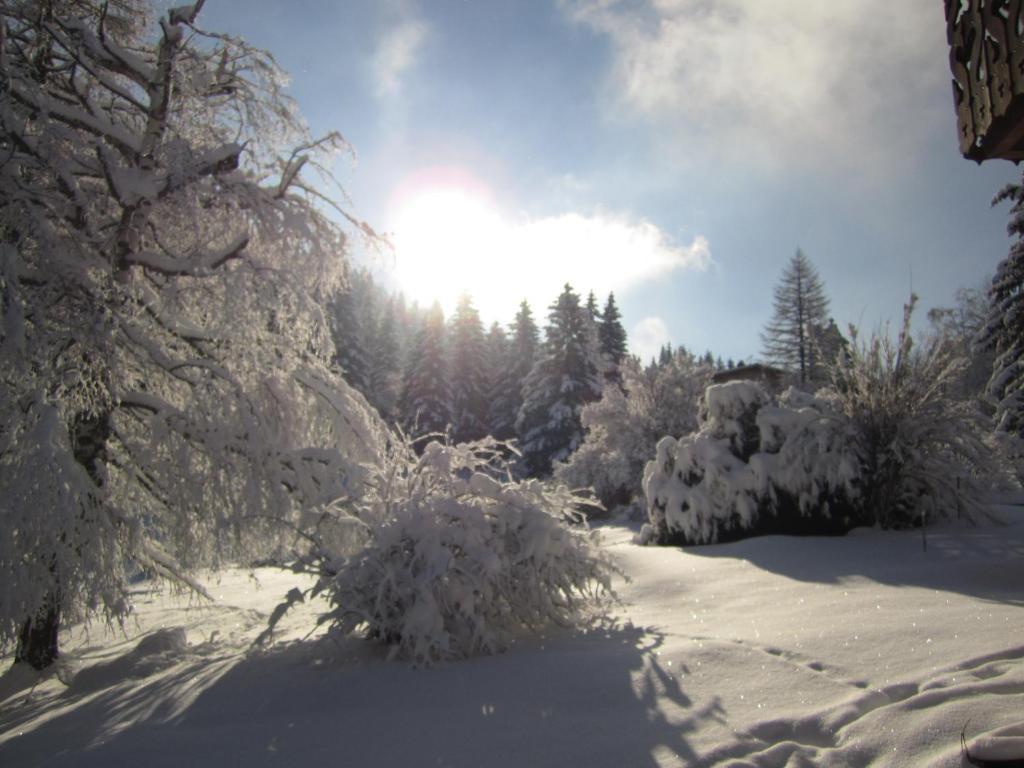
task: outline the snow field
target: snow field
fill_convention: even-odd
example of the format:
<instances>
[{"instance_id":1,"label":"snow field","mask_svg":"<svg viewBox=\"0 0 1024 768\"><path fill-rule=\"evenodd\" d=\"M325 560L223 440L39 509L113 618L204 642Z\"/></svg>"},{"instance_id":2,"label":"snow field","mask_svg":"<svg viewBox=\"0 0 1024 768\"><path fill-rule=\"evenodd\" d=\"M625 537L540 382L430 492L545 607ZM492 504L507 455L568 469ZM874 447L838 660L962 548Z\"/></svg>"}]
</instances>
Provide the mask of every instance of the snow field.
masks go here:
<instances>
[{"instance_id":1,"label":"snow field","mask_svg":"<svg viewBox=\"0 0 1024 768\"><path fill-rule=\"evenodd\" d=\"M248 650L274 606L297 579L292 574L260 570L258 584L244 571L234 569L206 582L217 602L209 606L138 588L135 624L126 636L98 627L72 629L61 674L70 687L51 677L30 688L32 675L13 669L0 678L0 766L224 765L627 766L960 766L960 732L965 729L973 756L990 757L1019 751L1024 713L1024 514L1007 506L1012 525L971 527L952 524L929 531L926 553L920 535L860 529L843 538L762 537L725 545L683 549L638 547L627 527L607 526L604 543L632 580L616 584L622 602L615 616L586 632L559 631L522 637L508 653L418 670L403 662L386 662L386 649L356 639L302 638L313 625L317 606L300 605L284 617L269 651Z\"/></svg>"}]
</instances>

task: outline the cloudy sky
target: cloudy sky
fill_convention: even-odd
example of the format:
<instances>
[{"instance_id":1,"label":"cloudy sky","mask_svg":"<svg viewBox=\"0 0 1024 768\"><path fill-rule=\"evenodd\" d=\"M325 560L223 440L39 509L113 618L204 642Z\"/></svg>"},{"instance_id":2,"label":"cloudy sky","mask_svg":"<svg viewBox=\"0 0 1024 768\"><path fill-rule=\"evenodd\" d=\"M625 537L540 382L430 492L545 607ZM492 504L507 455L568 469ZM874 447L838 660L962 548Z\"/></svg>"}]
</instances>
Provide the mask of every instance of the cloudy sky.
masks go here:
<instances>
[{"instance_id":1,"label":"cloudy sky","mask_svg":"<svg viewBox=\"0 0 1024 768\"><path fill-rule=\"evenodd\" d=\"M209 0L199 21L210 29L235 33L271 51L292 77L291 90L315 133L338 128L355 147L358 161L337 168L357 214L393 238L394 252L374 259L375 270L423 304L437 297L449 309L461 291L470 291L486 320L508 321L524 296L541 318L565 281L583 293L616 291L634 350L646 357L665 341L741 360L759 356L759 332L770 315L772 287L798 246L821 272L836 321L869 329L898 316L911 289L925 308L949 304L957 287L979 285L1008 250L1006 207L991 209L990 198L1019 172L1005 161L976 166L957 153L942 4L931 0L901 0L871 14L859 0L418 0Z\"/></svg>"}]
</instances>

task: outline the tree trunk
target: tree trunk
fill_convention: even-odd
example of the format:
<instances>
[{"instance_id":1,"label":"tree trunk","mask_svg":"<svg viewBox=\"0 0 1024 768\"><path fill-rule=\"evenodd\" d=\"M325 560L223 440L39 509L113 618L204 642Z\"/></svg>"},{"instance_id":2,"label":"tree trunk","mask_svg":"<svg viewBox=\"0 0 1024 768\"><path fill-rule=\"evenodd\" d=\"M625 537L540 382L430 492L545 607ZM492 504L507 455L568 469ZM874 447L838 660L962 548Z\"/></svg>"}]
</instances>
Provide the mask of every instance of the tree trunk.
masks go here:
<instances>
[{"instance_id":1,"label":"tree trunk","mask_svg":"<svg viewBox=\"0 0 1024 768\"><path fill-rule=\"evenodd\" d=\"M15 662L24 662L39 670L44 669L55 662L59 655L58 638L60 621L59 600L55 595L49 595L46 601L46 607L33 619L27 620L23 625L19 636L15 654Z\"/></svg>"},{"instance_id":2,"label":"tree trunk","mask_svg":"<svg viewBox=\"0 0 1024 768\"><path fill-rule=\"evenodd\" d=\"M51 591L46 595L42 607L37 615L25 621L19 634L15 655L15 662L26 662L36 669L42 670L54 663L59 655L59 634L61 619L61 582L55 555L50 567L52 582ZM97 415L79 414L71 423L70 434L74 458L86 471L98 488L103 485L100 466L106 454L105 447L111 431L110 412Z\"/></svg>"}]
</instances>

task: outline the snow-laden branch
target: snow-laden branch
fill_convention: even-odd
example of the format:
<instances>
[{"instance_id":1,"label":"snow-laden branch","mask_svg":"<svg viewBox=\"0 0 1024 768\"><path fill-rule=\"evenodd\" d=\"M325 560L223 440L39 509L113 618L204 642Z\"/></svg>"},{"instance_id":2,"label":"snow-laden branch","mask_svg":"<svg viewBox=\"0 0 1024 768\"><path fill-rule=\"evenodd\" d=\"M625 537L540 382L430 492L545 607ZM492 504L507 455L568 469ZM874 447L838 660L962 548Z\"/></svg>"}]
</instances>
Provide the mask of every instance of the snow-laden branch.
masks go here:
<instances>
[{"instance_id":1,"label":"snow-laden branch","mask_svg":"<svg viewBox=\"0 0 1024 768\"><path fill-rule=\"evenodd\" d=\"M124 258L124 262L129 265L136 265L169 277L182 276L200 277L209 275L233 259L241 258L250 240L249 235L245 233L237 236L224 247L216 251L195 255L189 258L179 258L149 250L127 254Z\"/></svg>"},{"instance_id":2,"label":"snow-laden branch","mask_svg":"<svg viewBox=\"0 0 1024 768\"><path fill-rule=\"evenodd\" d=\"M208 341L213 341L219 338L218 334L212 332L171 313L167 312L161 305L161 300L155 291L143 283L139 286L141 297L141 303L158 324L168 332L189 343Z\"/></svg>"},{"instance_id":3,"label":"snow-laden branch","mask_svg":"<svg viewBox=\"0 0 1024 768\"><path fill-rule=\"evenodd\" d=\"M104 33L101 37L96 35L83 19L69 16L64 18L57 17L56 22L60 29L51 24L44 25L48 32L66 48L70 50L74 46L68 37L79 43L90 58L104 68L123 76L145 88L155 77L155 70L143 59L112 40Z\"/></svg>"},{"instance_id":4,"label":"snow-laden branch","mask_svg":"<svg viewBox=\"0 0 1024 768\"><path fill-rule=\"evenodd\" d=\"M137 206L142 202L159 200L190 185L206 176L223 174L237 169L243 145L229 143L207 151L187 164L161 172L134 165L127 167L121 166L111 152L102 145L97 147L97 153L106 179L114 196L123 208Z\"/></svg>"},{"instance_id":5,"label":"snow-laden branch","mask_svg":"<svg viewBox=\"0 0 1024 768\"><path fill-rule=\"evenodd\" d=\"M122 126L101 115L92 115L84 110L71 106L26 85L12 77L8 91L13 100L31 109L42 113L70 127L88 132L94 136L107 142L127 156L137 156L142 150L142 145L137 136Z\"/></svg>"}]
</instances>

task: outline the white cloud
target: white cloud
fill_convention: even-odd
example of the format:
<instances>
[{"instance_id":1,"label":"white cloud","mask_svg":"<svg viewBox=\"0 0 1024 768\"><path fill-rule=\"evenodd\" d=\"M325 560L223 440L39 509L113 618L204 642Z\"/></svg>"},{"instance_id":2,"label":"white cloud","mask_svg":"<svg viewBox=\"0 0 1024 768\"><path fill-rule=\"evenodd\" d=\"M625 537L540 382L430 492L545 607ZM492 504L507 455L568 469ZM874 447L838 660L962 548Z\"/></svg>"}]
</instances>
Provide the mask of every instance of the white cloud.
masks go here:
<instances>
[{"instance_id":1,"label":"white cloud","mask_svg":"<svg viewBox=\"0 0 1024 768\"><path fill-rule=\"evenodd\" d=\"M659 317L646 317L636 324L629 335L629 344L631 352L639 357L645 365L652 357L656 358L661 348L670 341L669 332L666 323Z\"/></svg>"},{"instance_id":2,"label":"white cloud","mask_svg":"<svg viewBox=\"0 0 1024 768\"><path fill-rule=\"evenodd\" d=\"M648 220L602 211L589 215L570 213L539 218L506 216L484 198L461 190L428 190L404 204L397 216L393 235L398 281L408 296L423 303L438 299L449 312L462 292L470 292L485 319L508 322L522 298L528 300L542 323L547 308L568 281L581 294L593 289L603 301L608 292L624 293L637 286L685 270L705 270L712 262L708 240L698 234L688 244L676 242Z\"/></svg>"},{"instance_id":3,"label":"white cloud","mask_svg":"<svg viewBox=\"0 0 1024 768\"><path fill-rule=\"evenodd\" d=\"M414 66L416 58L426 39L428 30L427 24L420 20L408 18L404 19L385 30L378 42L373 61L374 78L378 97L394 97L400 92L403 76Z\"/></svg>"},{"instance_id":4,"label":"white cloud","mask_svg":"<svg viewBox=\"0 0 1024 768\"><path fill-rule=\"evenodd\" d=\"M942 7L933 0L904 0L882 4L851 0L648 0L640 3L615 0L564 0L563 5L572 19L610 38L614 54L613 84L618 100L661 128L679 154L713 153L720 158L735 157L768 165L839 166L878 169L914 152L930 132L944 129L953 136L951 99L947 98L949 74Z\"/></svg>"}]
</instances>

